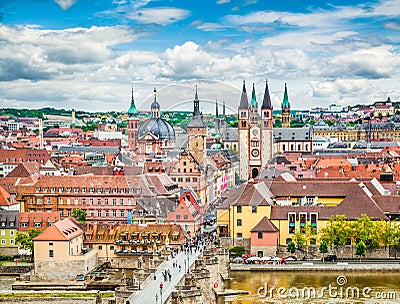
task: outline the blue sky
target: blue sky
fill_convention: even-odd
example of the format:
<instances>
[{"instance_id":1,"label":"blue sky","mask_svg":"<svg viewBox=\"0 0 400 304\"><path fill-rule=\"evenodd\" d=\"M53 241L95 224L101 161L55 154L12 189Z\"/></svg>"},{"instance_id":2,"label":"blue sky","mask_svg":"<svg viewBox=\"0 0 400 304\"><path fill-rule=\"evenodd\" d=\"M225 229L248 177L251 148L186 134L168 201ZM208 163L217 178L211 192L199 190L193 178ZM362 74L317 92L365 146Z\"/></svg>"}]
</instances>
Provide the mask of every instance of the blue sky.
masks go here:
<instances>
[{"instance_id":1,"label":"blue sky","mask_svg":"<svg viewBox=\"0 0 400 304\"><path fill-rule=\"evenodd\" d=\"M288 83L289 99L293 108L304 109L332 104L350 105L385 100L390 96L393 101L400 101L400 57L399 53L400 33L400 0L374 1L333 0L329 2L316 1L218 0L191 1L187 0L136 0L9 0L0 2L0 106L5 107L50 107L94 111L127 110L129 106L132 82L137 106L144 111L148 109L152 96L153 87L157 87L161 109L190 109L197 84L204 113L214 111L214 101L226 102L232 113L237 108L242 82L246 81L248 92L254 81L259 101L264 91L265 79L268 81L274 108L279 108L283 95L284 83Z\"/></svg>"}]
</instances>

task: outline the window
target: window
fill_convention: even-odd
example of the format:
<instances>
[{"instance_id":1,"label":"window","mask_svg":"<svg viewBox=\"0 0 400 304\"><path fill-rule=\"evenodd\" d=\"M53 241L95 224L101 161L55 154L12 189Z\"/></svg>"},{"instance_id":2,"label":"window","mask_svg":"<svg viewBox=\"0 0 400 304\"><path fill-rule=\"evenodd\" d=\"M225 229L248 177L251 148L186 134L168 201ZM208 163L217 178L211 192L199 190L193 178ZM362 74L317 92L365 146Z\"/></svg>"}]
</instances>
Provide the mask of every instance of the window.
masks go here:
<instances>
[{"instance_id":1,"label":"window","mask_svg":"<svg viewBox=\"0 0 400 304\"><path fill-rule=\"evenodd\" d=\"M242 236L243 238L242 233L237 233L237 238L242 238Z\"/></svg>"},{"instance_id":2,"label":"window","mask_svg":"<svg viewBox=\"0 0 400 304\"><path fill-rule=\"evenodd\" d=\"M10 236L14 236L14 230L10 230Z\"/></svg>"},{"instance_id":3,"label":"window","mask_svg":"<svg viewBox=\"0 0 400 304\"><path fill-rule=\"evenodd\" d=\"M1 234L0 232L1 236L5 236L5 230L1 230Z\"/></svg>"},{"instance_id":4,"label":"window","mask_svg":"<svg viewBox=\"0 0 400 304\"><path fill-rule=\"evenodd\" d=\"M93 217L94 215L94 210L90 210L89 215L90 213L90 217Z\"/></svg>"},{"instance_id":5,"label":"window","mask_svg":"<svg viewBox=\"0 0 400 304\"><path fill-rule=\"evenodd\" d=\"M71 215L71 209L67 209L67 216L70 217Z\"/></svg>"},{"instance_id":6,"label":"window","mask_svg":"<svg viewBox=\"0 0 400 304\"><path fill-rule=\"evenodd\" d=\"M184 227L185 231L189 231L189 228L187 224L185 224Z\"/></svg>"},{"instance_id":7,"label":"window","mask_svg":"<svg viewBox=\"0 0 400 304\"><path fill-rule=\"evenodd\" d=\"M197 182L197 177L193 177L192 180L193 182Z\"/></svg>"},{"instance_id":8,"label":"window","mask_svg":"<svg viewBox=\"0 0 400 304\"><path fill-rule=\"evenodd\" d=\"M301 233L305 233L305 228L307 220L307 214L305 213L300 213L299 217L300 225L300 231Z\"/></svg>"},{"instance_id":9,"label":"window","mask_svg":"<svg viewBox=\"0 0 400 304\"><path fill-rule=\"evenodd\" d=\"M124 217L124 210L120 210L120 217Z\"/></svg>"},{"instance_id":10,"label":"window","mask_svg":"<svg viewBox=\"0 0 400 304\"><path fill-rule=\"evenodd\" d=\"M288 214L289 230L289 234L294 234L295 232L296 215L295 213L290 213Z\"/></svg>"},{"instance_id":11,"label":"window","mask_svg":"<svg viewBox=\"0 0 400 304\"><path fill-rule=\"evenodd\" d=\"M311 213L310 216L310 224L313 230L313 233L316 234L317 234L318 230L317 224L318 214L316 213Z\"/></svg>"},{"instance_id":12,"label":"window","mask_svg":"<svg viewBox=\"0 0 400 304\"><path fill-rule=\"evenodd\" d=\"M105 217L109 217L109 210L105 210Z\"/></svg>"},{"instance_id":13,"label":"window","mask_svg":"<svg viewBox=\"0 0 400 304\"><path fill-rule=\"evenodd\" d=\"M15 240L14 239L10 239L10 244L15 244Z\"/></svg>"},{"instance_id":14,"label":"window","mask_svg":"<svg viewBox=\"0 0 400 304\"><path fill-rule=\"evenodd\" d=\"M1 239L1 244L4 245L6 244L6 240L5 239Z\"/></svg>"},{"instance_id":15,"label":"window","mask_svg":"<svg viewBox=\"0 0 400 304\"><path fill-rule=\"evenodd\" d=\"M53 242L49 242L49 246L53 246Z\"/></svg>"},{"instance_id":16,"label":"window","mask_svg":"<svg viewBox=\"0 0 400 304\"><path fill-rule=\"evenodd\" d=\"M79 203L79 201L76 197L74 200L74 205L78 205Z\"/></svg>"},{"instance_id":17,"label":"window","mask_svg":"<svg viewBox=\"0 0 400 304\"><path fill-rule=\"evenodd\" d=\"M99 245L98 248L98 250L102 250L102 245Z\"/></svg>"},{"instance_id":18,"label":"window","mask_svg":"<svg viewBox=\"0 0 400 304\"><path fill-rule=\"evenodd\" d=\"M112 244L110 247L110 250L114 250L114 246Z\"/></svg>"},{"instance_id":19,"label":"window","mask_svg":"<svg viewBox=\"0 0 400 304\"><path fill-rule=\"evenodd\" d=\"M237 226L242 226L242 219L237 219Z\"/></svg>"},{"instance_id":20,"label":"window","mask_svg":"<svg viewBox=\"0 0 400 304\"><path fill-rule=\"evenodd\" d=\"M263 232L258 232L258 239L262 239L263 237Z\"/></svg>"},{"instance_id":21,"label":"window","mask_svg":"<svg viewBox=\"0 0 400 304\"><path fill-rule=\"evenodd\" d=\"M59 213L60 211L60 217L63 217L63 209L60 209Z\"/></svg>"},{"instance_id":22,"label":"window","mask_svg":"<svg viewBox=\"0 0 400 304\"><path fill-rule=\"evenodd\" d=\"M187 182L190 182L190 177L188 177L184 180Z\"/></svg>"},{"instance_id":23,"label":"window","mask_svg":"<svg viewBox=\"0 0 400 304\"><path fill-rule=\"evenodd\" d=\"M124 199L122 197L120 200L120 205L123 205L124 203Z\"/></svg>"},{"instance_id":24,"label":"window","mask_svg":"<svg viewBox=\"0 0 400 304\"><path fill-rule=\"evenodd\" d=\"M187 220L188 219L188 215L186 214L184 214L184 219Z\"/></svg>"},{"instance_id":25,"label":"window","mask_svg":"<svg viewBox=\"0 0 400 304\"><path fill-rule=\"evenodd\" d=\"M242 213L242 206L237 206L237 213Z\"/></svg>"},{"instance_id":26,"label":"window","mask_svg":"<svg viewBox=\"0 0 400 304\"><path fill-rule=\"evenodd\" d=\"M180 214L176 214L176 219L180 219Z\"/></svg>"},{"instance_id":27,"label":"window","mask_svg":"<svg viewBox=\"0 0 400 304\"><path fill-rule=\"evenodd\" d=\"M252 213L257 213L257 206L252 206L251 209L252 209Z\"/></svg>"},{"instance_id":28,"label":"window","mask_svg":"<svg viewBox=\"0 0 400 304\"><path fill-rule=\"evenodd\" d=\"M107 197L104 201L104 204L107 205L108 205L108 201Z\"/></svg>"},{"instance_id":29,"label":"window","mask_svg":"<svg viewBox=\"0 0 400 304\"><path fill-rule=\"evenodd\" d=\"M97 216L100 217L101 217L101 210L97 210Z\"/></svg>"},{"instance_id":30,"label":"window","mask_svg":"<svg viewBox=\"0 0 400 304\"><path fill-rule=\"evenodd\" d=\"M84 198L82 198L82 205L85 205L86 203L86 199Z\"/></svg>"},{"instance_id":31,"label":"window","mask_svg":"<svg viewBox=\"0 0 400 304\"><path fill-rule=\"evenodd\" d=\"M112 199L112 204L115 205L116 205L116 199Z\"/></svg>"},{"instance_id":32,"label":"window","mask_svg":"<svg viewBox=\"0 0 400 304\"><path fill-rule=\"evenodd\" d=\"M28 223L26 222L21 222L20 227L23 228L27 228L28 227Z\"/></svg>"},{"instance_id":33,"label":"window","mask_svg":"<svg viewBox=\"0 0 400 304\"><path fill-rule=\"evenodd\" d=\"M54 250L49 250L49 257L54 257Z\"/></svg>"},{"instance_id":34,"label":"window","mask_svg":"<svg viewBox=\"0 0 400 304\"><path fill-rule=\"evenodd\" d=\"M117 211L115 210L112 211L112 216L115 217L117 216Z\"/></svg>"},{"instance_id":35,"label":"window","mask_svg":"<svg viewBox=\"0 0 400 304\"><path fill-rule=\"evenodd\" d=\"M132 203L131 199L128 199L128 205L132 205Z\"/></svg>"},{"instance_id":36,"label":"window","mask_svg":"<svg viewBox=\"0 0 400 304\"><path fill-rule=\"evenodd\" d=\"M35 222L34 225L35 228L41 228L42 226L41 222Z\"/></svg>"},{"instance_id":37,"label":"window","mask_svg":"<svg viewBox=\"0 0 400 304\"><path fill-rule=\"evenodd\" d=\"M101 205L101 199L97 199L97 204L100 205Z\"/></svg>"},{"instance_id":38,"label":"window","mask_svg":"<svg viewBox=\"0 0 400 304\"><path fill-rule=\"evenodd\" d=\"M93 205L94 203L94 202L93 198L90 198L90 205Z\"/></svg>"}]
</instances>

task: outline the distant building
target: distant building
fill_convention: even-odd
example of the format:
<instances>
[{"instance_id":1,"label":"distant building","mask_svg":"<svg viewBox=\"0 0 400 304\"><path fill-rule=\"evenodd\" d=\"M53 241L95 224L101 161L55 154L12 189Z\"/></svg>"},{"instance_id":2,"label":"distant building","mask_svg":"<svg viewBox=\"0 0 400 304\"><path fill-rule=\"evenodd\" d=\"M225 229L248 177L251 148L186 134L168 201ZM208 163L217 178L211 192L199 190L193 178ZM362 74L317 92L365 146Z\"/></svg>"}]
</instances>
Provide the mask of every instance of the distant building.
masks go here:
<instances>
[{"instance_id":1,"label":"distant building","mask_svg":"<svg viewBox=\"0 0 400 304\"><path fill-rule=\"evenodd\" d=\"M18 249L17 245L15 241L16 234L18 227L18 211L7 211L0 208L0 254L14 255L18 253Z\"/></svg>"}]
</instances>

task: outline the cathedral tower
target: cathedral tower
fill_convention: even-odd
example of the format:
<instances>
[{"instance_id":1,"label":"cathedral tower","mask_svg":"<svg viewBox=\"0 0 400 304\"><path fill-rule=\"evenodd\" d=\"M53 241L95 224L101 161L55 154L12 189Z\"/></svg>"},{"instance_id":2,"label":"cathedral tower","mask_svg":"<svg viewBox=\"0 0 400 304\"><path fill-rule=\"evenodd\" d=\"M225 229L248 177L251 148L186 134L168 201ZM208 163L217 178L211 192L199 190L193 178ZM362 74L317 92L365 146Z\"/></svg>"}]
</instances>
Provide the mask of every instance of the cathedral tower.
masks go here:
<instances>
[{"instance_id":1,"label":"cathedral tower","mask_svg":"<svg viewBox=\"0 0 400 304\"><path fill-rule=\"evenodd\" d=\"M244 80L241 96L240 102L238 110L238 140L239 162L240 163L239 170L239 178L242 180L247 180L249 177L249 146L250 142L249 141L250 119L250 113L247 94L246 89L245 82Z\"/></svg>"},{"instance_id":2,"label":"cathedral tower","mask_svg":"<svg viewBox=\"0 0 400 304\"><path fill-rule=\"evenodd\" d=\"M189 152L200 166L205 166L206 150L206 144L207 128L203 121L202 116L200 111L198 95L197 90L197 85L196 89L194 101L194 109L192 119L187 127L188 141L188 150Z\"/></svg>"},{"instance_id":3,"label":"cathedral tower","mask_svg":"<svg viewBox=\"0 0 400 304\"><path fill-rule=\"evenodd\" d=\"M287 85L285 82L285 88L283 100L281 105L282 113L282 128L290 128L290 105L288 97L287 89Z\"/></svg>"},{"instance_id":4,"label":"cathedral tower","mask_svg":"<svg viewBox=\"0 0 400 304\"><path fill-rule=\"evenodd\" d=\"M262 166L265 166L273 157L273 109L270 97L268 85L268 80L266 83L263 101L261 108L261 144L262 142L261 149L261 158Z\"/></svg>"},{"instance_id":5,"label":"cathedral tower","mask_svg":"<svg viewBox=\"0 0 400 304\"><path fill-rule=\"evenodd\" d=\"M137 147L137 134L139 126L139 121L138 114L139 112L135 105L135 102L133 92L133 84L132 87L131 103L128 113L129 116L127 125L128 141L128 146L130 151L134 151Z\"/></svg>"}]
</instances>

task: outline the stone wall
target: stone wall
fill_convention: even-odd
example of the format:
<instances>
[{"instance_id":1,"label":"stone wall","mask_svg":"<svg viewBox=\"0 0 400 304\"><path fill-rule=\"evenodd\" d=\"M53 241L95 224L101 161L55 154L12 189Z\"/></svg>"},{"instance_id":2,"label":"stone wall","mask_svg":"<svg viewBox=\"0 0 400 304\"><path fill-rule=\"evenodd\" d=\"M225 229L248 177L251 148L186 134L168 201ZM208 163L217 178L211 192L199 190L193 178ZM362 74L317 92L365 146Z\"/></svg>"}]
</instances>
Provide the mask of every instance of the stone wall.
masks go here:
<instances>
[{"instance_id":1,"label":"stone wall","mask_svg":"<svg viewBox=\"0 0 400 304\"><path fill-rule=\"evenodd\" d=\"M254 255L258 256L258 252L261 251L263 252L263 255L261 256L273 256L277 255L277 246L252 246L251 249L251 254L256 254Z\"/></svg>"},{"instance_id":2,"label":"stone wall","mask_svg":"<svg viewBox=\"0 0 400 304\"><path fill-rule=\"evenodd\" d=\"M66 281L75 280L77 274L85 274L94 269L97 265L97 252L90 252L80 258L77 258L73 260L65 260L45 261L35 260L35 277L40 280L59 281Z\"/></svg>"},{"instance_id":3,"label":"stone wall","mask_svg":"<svg viewBox=\"0 0 400 304\"><path fill-rule=\"evenodd\" d=\"M249 238L237 238L221 237L220 240L220 244L224 249L228 249L235 246L244 247L246 253L250 253L251 247L251 239Z\"/></svg>"},{"instance_id":4,"label":"stone wall","mask_svg":"<svg viewBox=\"0 0 400 304\"><path fill-rule=\"evenodd\" d=\"M347 245L337 249L333 248L329 249L328 253L324 256L334 254L339 258L355 258L359 258L355 255L356 247ZM395 251L388 248L383 247L379 247L375 249L367 249L366 256L362 258L385 258L394 257ZM308 252L304 249L297 249L294 255L300 258L307 255L309 259L320 259L323 255L319 251L319 245L313 246L308 247ZM278 250L277 255L282 257L286 256L291 254L286 251L287 246L278 246Z\"/></svg>"},{"instance_id":5,"label":"stone wall","mask_svg":"<svg viewBox=\"0 0 400 304\"><path fill-rule=\"evenodd\" d=\"M9 255L13 256L18 254L18 247L0 247L0 254Z\"/></svg>"}]
</instances>

